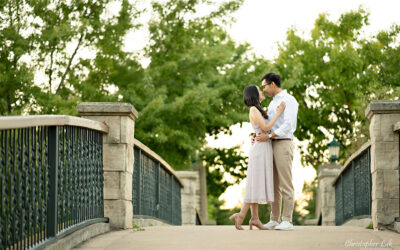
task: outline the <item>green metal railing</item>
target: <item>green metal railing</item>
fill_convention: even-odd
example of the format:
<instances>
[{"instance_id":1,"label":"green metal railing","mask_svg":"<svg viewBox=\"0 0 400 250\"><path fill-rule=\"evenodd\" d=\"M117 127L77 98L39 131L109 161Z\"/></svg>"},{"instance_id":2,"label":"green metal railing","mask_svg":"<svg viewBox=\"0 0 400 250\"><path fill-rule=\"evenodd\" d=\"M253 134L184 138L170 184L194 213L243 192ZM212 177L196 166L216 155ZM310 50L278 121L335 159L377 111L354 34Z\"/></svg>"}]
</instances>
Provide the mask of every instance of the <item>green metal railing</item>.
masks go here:
<instances>
[{"instance_id":1,"label":"green metal railing","mask_svg":"<svg viewBox=\"0 0 400 250\"><path fill-rule=\"evenodd\" d=\"M348 166L340 175L335 184L335 194L336 212L335 217L336 225L340 225L352 217L364 215L371 215L371 206L372 202L371 193L372 184L371 175L371 168L370 145L363 152L350 162Z\"/></svg>"},{"instance_id":2,"label":"green metal railing","mask_svg":"<svg viewBox=\"0 0 400 250\"><path fill-rule=\"evenodd\" d=\"M134 172L132 188L132 194L133 212L134 216L138 216L144 218L148 217L160 219L168 223L176 225L181 225L181 186L177 179L161 162L135 145L134 150Z\"/></svg>"},{"instance_id":3,"label":"green metal railing","mask_svg":"<svg viewBox=\"0 0 400 250\"><path fill-rule=\"evenodd\" d=\"M102 221L108 221L104 217L103 190L102 137L102 133L91 129L71 126L38 126L34 127L0 130L0 226L0 249L13 249L42 248L59 238L87 225Z\"/></svg>"}]
</instances>

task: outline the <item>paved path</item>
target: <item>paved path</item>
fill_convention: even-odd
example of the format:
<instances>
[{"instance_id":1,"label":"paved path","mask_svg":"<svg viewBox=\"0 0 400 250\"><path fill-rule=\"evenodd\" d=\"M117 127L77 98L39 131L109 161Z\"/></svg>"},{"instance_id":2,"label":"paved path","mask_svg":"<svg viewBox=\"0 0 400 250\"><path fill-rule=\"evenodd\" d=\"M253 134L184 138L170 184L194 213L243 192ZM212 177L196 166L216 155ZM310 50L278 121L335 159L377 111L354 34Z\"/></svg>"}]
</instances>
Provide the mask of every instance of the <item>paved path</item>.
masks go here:
<instances>
[{"instance_id":1,"label":"paved path","mask_svg":"<svg viewBox=\"0 0 400 250\"><path fill-rule=\"evenodd\" d=\"M246 225L244 231L236 231L233 226L156 226L154 227L146 227L144 231L127 230L115 231L98 236L77 246L75 249L134 249L159 250L170 249L178 250L197 249L201 250L216 249L225 249L229 250L244 249L257 249L268 250L266 249L293 250L301 249L308 250L313 249L330 250L345 249L349 250L354 249L400 249L400 234L389 231L375 231L358 227L349 227L345 226L333 227L303 226L295 226L294 231L284 231L270 230L264 231L256 230L250 231ZM365 247L358 245L361 244L370 244Z\"/></svg>"}]
</instances>

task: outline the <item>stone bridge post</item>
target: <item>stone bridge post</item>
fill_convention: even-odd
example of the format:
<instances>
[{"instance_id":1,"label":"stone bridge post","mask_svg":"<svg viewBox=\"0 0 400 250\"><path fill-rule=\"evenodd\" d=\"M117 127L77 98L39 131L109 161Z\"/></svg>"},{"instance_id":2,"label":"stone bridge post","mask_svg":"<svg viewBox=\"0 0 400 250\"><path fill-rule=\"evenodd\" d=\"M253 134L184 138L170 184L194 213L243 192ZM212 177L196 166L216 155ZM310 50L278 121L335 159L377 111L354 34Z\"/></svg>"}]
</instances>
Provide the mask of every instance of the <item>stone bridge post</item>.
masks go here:
<instances>
[{"instance_id":1,"label":"stone bridge post","mask_svg":"<svg viewBox=\"0 0 400 250\"><path fill-rule=\"evenodd\" d=\"M90 103L80 103L77 108L79 114L84 118L106 123L109 128L109 133L103 137L104 193L104 216L109 218L111 227L123 229L132 228L133 211L132 202L132 180L134 160L134 155L133 151L134 143L134 123L138 116L137 112L131 104L127 103L92 102Z\"/></svg>"},{"instance_id":2,"label":"stone bridge post","mask_svg":"<svg viewBox=\"0 0 400 250\"><path fill-rule=\"evenodd\" d=\"M317 200L316 207L316 217L319 221L321 215L321 226L335 226L335 188L332 184L332 182L335 178L339 172L341 166L337 163L331 163L327 164L319 165L318 178Z\"/></svg>"},{"instance_id":3,"label":"stone bridge post","mask_svg":"<svg viewBox=\"0 0 400 250\"><path fill-rule=\"evenodd\" d=\"M400 121L400 100L395 101L374 101L370 103L366 110L365 114L370 120L371 154L372 194L372 204L371 213L373 224L375 229L386 228L394 228L395 217L399 217L399 136L394 130L394 124Z\"/></svg>"}]
</instances>

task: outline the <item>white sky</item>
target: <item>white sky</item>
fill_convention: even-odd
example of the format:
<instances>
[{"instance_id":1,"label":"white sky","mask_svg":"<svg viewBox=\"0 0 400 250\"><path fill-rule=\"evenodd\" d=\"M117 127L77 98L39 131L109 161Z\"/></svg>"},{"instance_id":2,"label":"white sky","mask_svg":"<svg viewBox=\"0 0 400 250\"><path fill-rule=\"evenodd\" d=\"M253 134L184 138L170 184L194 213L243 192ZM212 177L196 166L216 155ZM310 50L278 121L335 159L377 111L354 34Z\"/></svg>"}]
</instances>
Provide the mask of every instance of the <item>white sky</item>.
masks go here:
<instances>
[{"instance_id":1,"label":"white sky","mask_svg":"<svg viewBox=\"0 0 400 250\"><path fill-rule=\"evenodd\" d=\"M294 27L306 37L309 37L309 33L312 28L316 19L320 13L328 13L331 20L337 20L341 14L353 10L357 10L361 5L370 13L369 20L370 24L365 30L365 36L375 35L378 30L388 29L394 23L400 24L400 1L392 0L321 0L277 0L273 1L265 0L245 0L244 4L234 15L237 22L228 28L230 35L238 42L248 42L256 53L264 56L269 59L273 59L277 54L277 44L283 42L286 37L286 33L289 28ZM244 155L248 155L250 144L248 137L252 129L249 123L245 123L241 129L238 125L232 126L233 136L224 135L220 135L218 141L211 138L207 139L210 147L231 147L240 144ZM315 176L316 172L312 167L308 166L303 167L300 162L300 157L298 151L295 154L293 166L293 181L295 188L295 198L300 201L305 198L301 192L304 181L311 181ZM241 202L243 196L245 181L240 184L232 186L219 198L227 200L225 207L230 208L236 206ZM148 33L145 31L146 25L140 32L136 31L129 34L127 38L126 49L132 51L141 51L148 37ZM142 17L143 24L149 19L150 15L148 14ZM150 4L146 1L142 1L143 6L146 7ZM198 9L200 13L206 11L203 9ZM143 61L142 63L145 65L149 62Z\"/></svg>"},{"instance_id":2,"label":"white sky","mask_svg":"<svg viewBox=\"0 0 400 250\"><path fill-rule=\"evenodd\" d=\"M286 33L289 28L294 27L301 32L304 32L308 38L309 32L313 27L316 19L320 13L328 13L331 20L337 20L341 14L352 10L356 10L362 5L370 14L369 18L370 24L365 30L367 35L374 34L379 30L387 29L394 23L400 23L400 1L392 0L307 0L300 1L292 0L267 1L262 0L245 0L244 4L234 15L237 21L230 29L229 31L233 38L238 41L246 41L250 43L255 51L265 56L270 59L277 55L277 43L284 41L286 37Z\"/></svg>"}]
</instances>

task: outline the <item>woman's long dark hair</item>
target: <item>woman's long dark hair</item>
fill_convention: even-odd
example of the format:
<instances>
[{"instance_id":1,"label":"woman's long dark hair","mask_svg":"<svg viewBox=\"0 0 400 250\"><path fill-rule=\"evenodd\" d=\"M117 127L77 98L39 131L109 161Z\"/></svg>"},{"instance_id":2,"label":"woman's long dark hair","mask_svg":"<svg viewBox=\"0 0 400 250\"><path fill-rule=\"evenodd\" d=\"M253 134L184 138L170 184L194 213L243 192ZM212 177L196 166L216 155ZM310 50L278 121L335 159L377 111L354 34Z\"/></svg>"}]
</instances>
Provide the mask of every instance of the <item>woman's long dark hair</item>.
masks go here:
<instances>
[{"instance_id":1,"label":"woman's long dark hair","mask_svg":"<svg viewBox=\"0 0 400 250\"><path fill-rule=\"evenodd\" d=\"M268 115L267 114L262 108L260 104L259 97L259 93L257 88L256 85L249 85L244 88L243 95L245 105L250 108L250 107L254 106L255 107L261 112L262 116L266 119L268 119Z\"/></svg>"}]
</instances>

